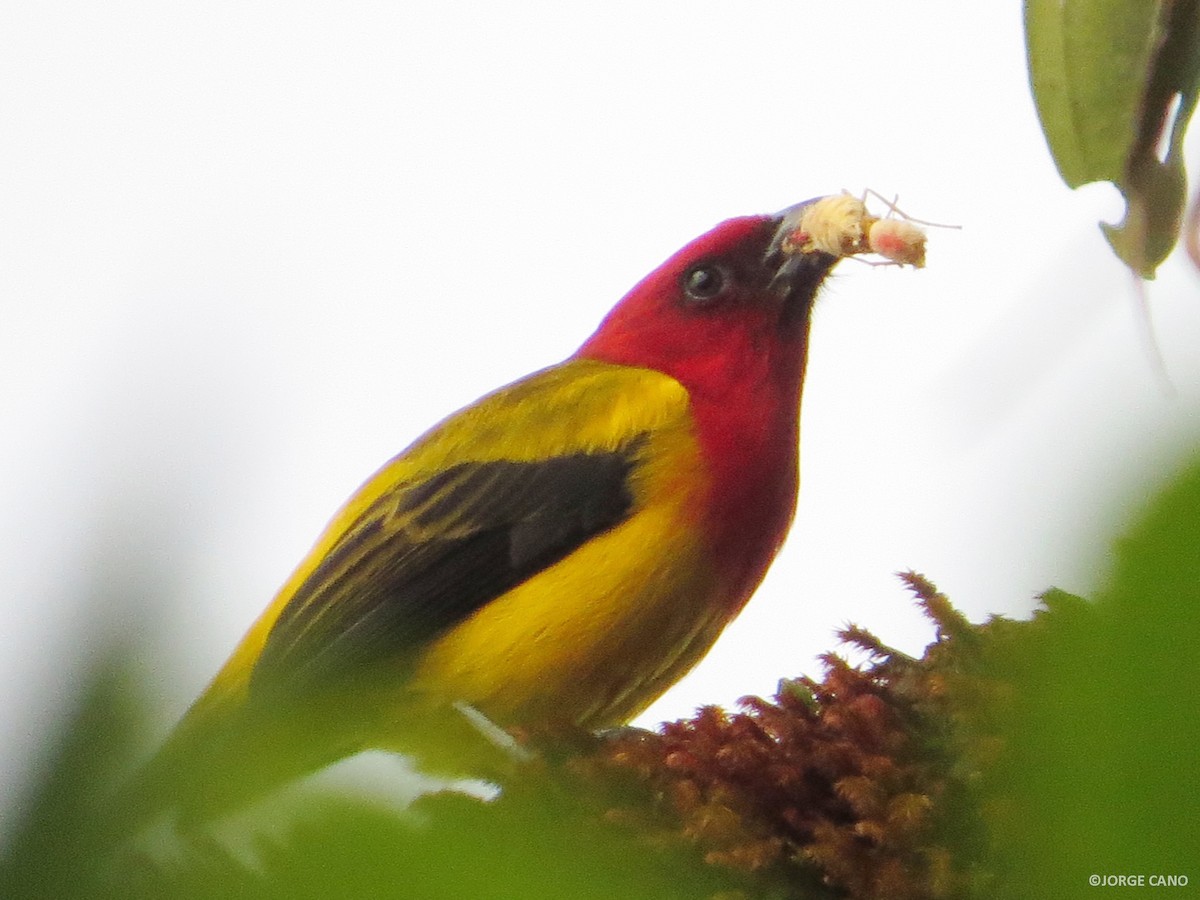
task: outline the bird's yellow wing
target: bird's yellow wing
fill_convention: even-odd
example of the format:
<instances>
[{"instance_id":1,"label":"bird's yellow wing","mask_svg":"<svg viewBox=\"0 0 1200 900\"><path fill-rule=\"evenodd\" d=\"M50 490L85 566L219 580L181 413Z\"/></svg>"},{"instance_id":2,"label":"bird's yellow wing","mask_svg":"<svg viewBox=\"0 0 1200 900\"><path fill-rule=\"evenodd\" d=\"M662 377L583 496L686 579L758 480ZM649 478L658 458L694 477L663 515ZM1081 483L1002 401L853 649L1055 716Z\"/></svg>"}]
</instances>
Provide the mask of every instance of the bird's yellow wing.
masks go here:
<instances>
[{"instance_id":1,"label":"bird's yellow wing","mask_svg":"<svg viewBox=\"0 0 1200 900\"><path fill-rule=\"evenodd\" d=\"M345 530L287 602L272 627L252 674L251 690L306 692L364 672L365 667L384 662L401 671L405 658L488 603L557 561L591 538L616 526L630 515L635 501L630 479L649 435L634 432L613 449L583 451L524 461L495 459L460 462L427 478L393 484Z\"/></svg>"},{"instance_id":2,"label":"bird's yellow wing","mask_svg":"<svg viewBox=\"0 0 1200 900\"><path fill-rule=\"evenodd\" d=\"M673 482L697 484L687 394L675 380L654 371L578 359L540 372L500 390L442 422L368 480L342 509L194 707L188 718L209 718L261 695L303 694L384 664L398 681L423 648L484 607L649 506L663 503L686 504L689 498Z\"/></svg>"}]
</instances>

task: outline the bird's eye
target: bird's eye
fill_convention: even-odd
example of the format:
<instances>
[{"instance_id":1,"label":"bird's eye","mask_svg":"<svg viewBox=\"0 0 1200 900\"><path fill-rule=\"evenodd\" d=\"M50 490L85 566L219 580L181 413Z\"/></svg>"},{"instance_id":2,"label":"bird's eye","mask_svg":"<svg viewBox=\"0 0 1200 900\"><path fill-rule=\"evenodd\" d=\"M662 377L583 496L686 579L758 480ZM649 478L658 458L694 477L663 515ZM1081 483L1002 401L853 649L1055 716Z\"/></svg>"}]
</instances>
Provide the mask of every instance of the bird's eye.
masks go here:
<instances>
[{"instance_id":1,"label":"bird's eye","mask_svg":"<svg viewBox=\"0 0 1200 900\"><path fill-rule=\"evenodd\" d=\"M684 292L690 299L701 302L711 300L720 294L726 287L728 280L727 275L723 269L713 264L702 264L689 269L682 278L682 285Z\"/></svg>"}]
</instances>

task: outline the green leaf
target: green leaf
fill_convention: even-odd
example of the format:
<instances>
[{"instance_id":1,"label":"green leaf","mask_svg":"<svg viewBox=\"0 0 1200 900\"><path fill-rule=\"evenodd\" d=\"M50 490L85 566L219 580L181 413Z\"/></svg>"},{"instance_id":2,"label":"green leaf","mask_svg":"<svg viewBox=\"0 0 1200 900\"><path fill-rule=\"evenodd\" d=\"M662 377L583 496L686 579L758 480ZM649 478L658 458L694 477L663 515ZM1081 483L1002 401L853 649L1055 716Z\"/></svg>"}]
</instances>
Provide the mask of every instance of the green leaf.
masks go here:
<instances>
[{"instance_id":1,"label":"green leaf","mask_svg":"<svg viewBox=\"0 0 1200 900\"><path fill-rule=\"evenodd\" d=\"M1053 157L1066 184L1073 189L1094 181L1110 181L1120 189L1127 202L1126 218L1119 226L1101 225L1118 256L1138 274L1149 279L1179 238L1187 184L1181 153L1184 133L1200 92L1200 0L1026 0L1025 22L1030 80L1041 123Z\"/></svg>"},{"instance_id":2,"label":"green leaf","mask_svg":"<svg viewBox=\"0 0 1200 900\"><path fill-rule=\"evenodd\" d=\"M1200 462L1199 458L1153 502L1119 544L1110 582L1094 603L1069 602L1061 595L1049 597L1039 633L1026 635L1014 670L1016 694L1021 699L1005 729L1007 755L990 777L1007 786L1014 808L996 829L995 840L1007 860L1007 896L1088 896L1091 875L1185 875L1195 879L1194 864L1200 857L1200 765L1200 720L1195 713L1200 687L1200 565Z\"/></svg>"}]
</instances>

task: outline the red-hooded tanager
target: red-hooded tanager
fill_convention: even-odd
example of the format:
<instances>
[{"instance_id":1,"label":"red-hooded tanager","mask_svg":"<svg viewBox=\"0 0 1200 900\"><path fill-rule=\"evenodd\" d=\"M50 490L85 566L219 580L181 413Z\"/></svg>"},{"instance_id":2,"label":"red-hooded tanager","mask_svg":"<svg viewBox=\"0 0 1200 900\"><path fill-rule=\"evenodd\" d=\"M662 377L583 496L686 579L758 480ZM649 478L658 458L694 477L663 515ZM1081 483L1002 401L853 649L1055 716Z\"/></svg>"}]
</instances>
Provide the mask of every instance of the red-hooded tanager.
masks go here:
<instances>
[{"instance_id":1,"label":"red-hooded tanager","mask_svg":"<svg viewBox=\"0 0 1200 900\"><path fill-rule=\"evenodd\" d=\"M813 298L839 256L802 246L795 229L812 200L776 215L733 218L687 245L631 290L571 358L498 390L442 421L374 474L343 507L178 727L148 771L192 767L192 775L175 774L174 799L248 793L366 748L423 749L457 717L445 711L466 704L499 726L600 728L626 723L698 662L756 589L785 538L797 502L799 413ZM230 772L255 768L252 785L229 788ZM314 740L304 752L295 751L297 729Z\"/></svg>"}]
</instances>

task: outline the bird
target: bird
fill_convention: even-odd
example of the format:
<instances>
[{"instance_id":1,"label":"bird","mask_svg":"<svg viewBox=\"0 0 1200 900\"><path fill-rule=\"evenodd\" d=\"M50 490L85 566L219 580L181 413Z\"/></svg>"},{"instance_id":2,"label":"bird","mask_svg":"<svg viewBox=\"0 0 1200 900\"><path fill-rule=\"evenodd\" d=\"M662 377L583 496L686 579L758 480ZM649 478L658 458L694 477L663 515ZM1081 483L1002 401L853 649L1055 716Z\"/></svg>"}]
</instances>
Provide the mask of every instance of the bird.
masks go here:
<instances>
[{"instance_id":1,"label":"bird","mask_svg":"<svg viewBox=\"0 0 1200 900\"><path fill-rule=\"evenodd\" d=\"M441 421L378 470L346 502L169 737L125 792L125 813L143 821L156 811L200 821L347 756L371 748L411 753L433 765L482 720L500 729L560 727L593 731L625 725L696 664L750 599L784 541L795 512L799 485L799 420L814 300L841 255L804 247L794 234L820 197L773 214L733 217L687 244L632 288L570 358L504 386Z\"/></svg>"}]
</instances>

